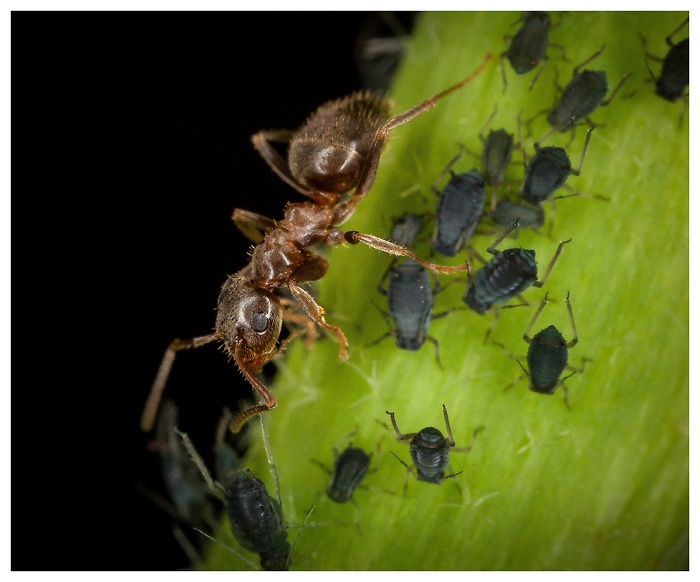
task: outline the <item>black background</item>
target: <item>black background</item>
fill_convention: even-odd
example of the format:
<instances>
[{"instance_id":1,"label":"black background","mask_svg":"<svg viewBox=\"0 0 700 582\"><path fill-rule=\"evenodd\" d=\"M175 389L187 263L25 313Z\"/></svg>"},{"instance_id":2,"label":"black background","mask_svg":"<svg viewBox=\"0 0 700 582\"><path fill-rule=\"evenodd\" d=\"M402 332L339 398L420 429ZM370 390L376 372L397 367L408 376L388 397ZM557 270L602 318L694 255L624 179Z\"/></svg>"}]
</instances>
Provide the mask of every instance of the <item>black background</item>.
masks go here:
<instances>
[{"instance_id":1,"label":"black background","mask_svg":"<svg viewBox=\"0 0 700 582\"><path fill-rule=\"evenodd\" d=\"M12 570L165 570L188 567L188 560L172 536L170 517L141 491L145 488L164 496L157 456L147 451L148 436L139 431L138 418L164 350L173 337L187 338L211 333L217 294L226 276L245 265L249 244L229 220L234 206L280 218L284 203L299 196L268 169L250 143L250 136L259 129L296 128L319 104L362 87L355 59L356 39L372 14L363 12L293 13L263 12L12 12L12 212L11 494ZM212 442L215 423L224 405L232 406L250 391L231 362L211 345L178 357L167 390L181 408L180 425L198 442ZM403 24L410 25L411 14L400 14Z\"/></svg>"}]
</instances>

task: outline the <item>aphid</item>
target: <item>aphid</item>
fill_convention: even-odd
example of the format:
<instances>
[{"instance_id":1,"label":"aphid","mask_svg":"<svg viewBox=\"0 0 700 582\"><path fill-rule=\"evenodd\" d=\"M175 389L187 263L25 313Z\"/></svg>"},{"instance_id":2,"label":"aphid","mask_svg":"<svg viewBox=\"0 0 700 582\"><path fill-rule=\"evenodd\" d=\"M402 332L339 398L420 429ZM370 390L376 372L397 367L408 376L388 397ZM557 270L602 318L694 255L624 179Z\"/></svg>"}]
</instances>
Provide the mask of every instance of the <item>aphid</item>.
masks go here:
<instances>
[{"instance_id":1,"label":"aphid","mask_svg":"<svg viewBox=\"0 0 700 582\"><path fill-rule=\"evenodd\" d=\"M288 570L291 547L287 539L287 534L280 504L276 499L270 497L263 482L256 477L247 469L239 472L229 487L225 489L225 505L232 533L241 546L250 551L259 554L261 565L264 570Z\"/></svg>"},{"instance_id":2,"label":"aphid","mask_svg":"<svg viewBox=\"0 0 700 582\"><path fill-rule=\"evenodd\" d=\"M482 215L485 196L485 183L479 172L475 169L465 173L456 174L450 169L461 156L464 150L460 149L457 155L451 159L432 187L433 191L438 198L436 210L436 222L432 240L432 246L434 250L446 256L455 256L471 237ZM437 187L449 170L451 178L441 191Z\"/></svg>"},{"instance_id":3,"label":"aphid","mask_svg":"<svg viewBox=\"0 0 700 582\"><path fill-rule=\"evenodd\" d=\"M223 487L227 487L232 483L240 469L240 458L234 447L229 441L231 434L228 428L233 415L226 407L222 416L217 425L215 445L214 448L214 464L216 479Z\"/></svg>"},{"instance_id":4,"label":"aphid","mask_svg":"<svg viewBox=\"0 0 700 582\"><path fill-rule=\"evenodd\" d=\"M438 281L432 287L429 276L424 267L408 258L388 270L388 282L385 290L379 285L379 291L387 296L389 315L380 310L389 328L388 332L368 345L374 345L391 335L399 349L418 351L428 339L434 346L438 365L441 366L439 355L439 347L437 339L427 334L432 320L447 315L448 311L433 316L434 299L439 287Z\"/></svg>"},{"instance_id":5,"label":"aphid","mask_svg":"<svg viewBox=\"0 0 700 582\"><path fill-rule=\"evenodd\" d=\"M531 228L536 231L543 226L545 220L544 209L540 204L534 205L526 203L521 203L508 200L502 200L497 203L495 210L489 214L497 225L505 227L510 225L517 219L521 228Z\"/></svg>"},{"instance_id":6,"label":"aphid","mask_svg":"<svg viewBox=\"0 0 700 582\"><path fill-rule=\"evenodd\" d=\"M672 37L678 32L690 21L687 17L683 22L666 37L666 43L670 48L663 60L646 52L647 57L657 61L662 61L661 75L655 80L655 94L668 101L675 102L681 97L689 83L689 37L675 44L672 41Z\"/></svg>"},{"instance_id":7,"label":"aphid","mask_svg":"<svg viewBox=\"0 0 700 582\"><path fill-rule=\"evenodd\" d=\"M397 456L397 458L418 480L438 484L444 480L458 475L463 471L446 475L444 470L448 467L449 459L449 452L467 452L471 450L475 436L484 428L482 427L477 428L472 435L472 440L467 447L456 448L446 408L443 403L443 412L447 434L447 438L444 437L440 430L430 426L424 428L417 432L402 434L397 425L394 412L385 411L390 417L397 439L401 441L411 439L409 445L409 452L414 464L414 468L408 465Z\"/></svg>"},{"instance_id":8,"label":"aphid","mask_svg":"<svg viewBox=\"0 0 700 582\"><path fill-rule=\"evenodd\" d=\"M466 291L462 298L466 305L477 313L482 314L495 305L502 304L519 295L531 286L542 287L546 280L564 245L569 243L571 239L560 242L541 280L537 280L537 264L535 260L535 251L519 248L511 248L498 252L496 248L509 233L519 226L517 219L487 248L488 252L494 256L481 268L471 275Z\"/></svg>"},{"instance_id":9,"label":"aphid","mask_svg":"<svg viewBox=\"0 0 700 582\"><path fill-rule=\"evenodd\" d=\"M326 490L327 496L333 501L337 503L345 503L349 501L367 473L371 462L371 456L359 447L347 446L339 455L336 448L333 449L334 457L334 464L331 474L331 478Z\"/></svg>"},{"instance_id":10,"label":"aphid","mask_svg":"<svg viewBox=\"0 0 700 582\"><path fill-rule=\"evenodd\" d=\"M492 213L495 209L497 198L497 192L503 180L505 172L511 161L514 144L513 140L514 136L503 129L494 130L490 130L488 136L484 137L484 132L497 112L497 106L495 106L493 112L479 133L479 137L482 143L482 152L481 156L482 168L481 174L485 182L490 185L492 190L491 207Z\"/></svg>"},{"instance_id":11,"label":"aphid","mask_svg":"<svg viewBox=\"0 0 700 582\"><path fill-rule=\"evenodd\" d=\"M608 106L631 73L629 73L622 78L607 100L605 97L608 89L606 72L602 71L594 71L587 69L578 72L583 67L597 57L603 52L605 45L599 50L574 68L572 78L564 89L558 103L548 114L548 120L551 126L562 132L572 128L578 119L587 119L599 106Z\"/></svg>"},{"instance_id":12,"label":"aphid","mask_svg":"<svg viewBox=\"0 0 700 582\"><path fill-rule=\"evenodd\" d=\"M286 205L283 219L277 221L252 212L235 209L233 215L234 223L255 243L248 265L226 279L219 295L214 333L186 340L175 339L166 350L141 419L143 430L151 430L159 401L177 352L219 341L261 399L261 403L245 409L232 420L230 429L237 433L249 417L272 409L277 401L255 374L279 352L278 341L285 312L301 308L310 321L337 336L341 361L347 359L348 342L341 328L325 321L323 309L300 284L321 279L328 269L328 260L308 250L315 245L332 246L347 242L354 244L362 243L375 249L397 256L409 257L435 272L446 273L468 270L467 264L454 267L435 265L419 257L404 247L372 235L353 231L343 232L337 227L347 220L373 184L383 148L390 131L432 108L442 98L464 86L478 74L493 57L489 54L472 75L393 118L389 118L390 104L367 92L359 92L321 106L297 131L283 130L262 131L253 135L252 142L270 168L286 183L311 200ZM282 302L274 291L285 287L292 293L294 306ZM287 160L272 146L271 142L289 143Z\"/></svg>"},{"instance_id":13,"label":"aphid","mask_svg":"<svg viewBox=\"0 0 700 582\"><path fill-rule=\"evenodd\" d=\"M574 347L578 342L578 337L568 291L565 301L567 308L573 337L568 343L553 324L543 329L531 338L529 334L544 307L548 301L548 292L546 294L525 330L522 338L530 345L526 356L529 372L516 357L516 360L529 380L529 387L532 391L543 394L553 394L558 386L562 386L564 393L564 401L569 410L567 386L563 382L577 372L582 372L584 368L574 368L568 364L568 350ZM561 379L561 375L566 368L573 370L571 374ZM506 388L506 389L518 382L522 376Z\"/></svg>"},{"instance_id":14,"label":"aphid","mask_svg":"<svg viewBox=\"0 0 700 582\"><path fill-rule=\"evenodd\" d=\"M504 58L508 59L515 72L520 75L530 72L541 60L542 62L530 85L531 90L540 75L547 60L548 34L550 26L550 16L544 12L524 12L518 20L523 22L522 26L513 37L504 37L512 39L507 50L501 54L501 68L504 87L504 93L507 86Z\"/></svg>"},{"instance_id":15,"label":"aphid","mask_svg":"<svg viewBox=\"0 0 700 582\"><path fill-rule=\"evenodd\" d=\"M260 417L262 438L276 486L277 497L270 496L264 483L253 475L249 469L238 469L232 474L229 470L222 472L227 484L213 480L205 464L186 434L180 433L184 446L207 483L212 494L223 500L232 533L241 546L254 553L259 554L262 570L288 570L291 563L291 554L293 546L288 543L286 526L284 522L279 493L279 481L275 464L273 460L264 419Z\"/></svg>"},{"instance_id":16,"label":"aphid","mask_svg":"<svg viewBox=\"0 0 700 582\"><path fill-rule=\"evenodd\" d=\"M413 23L409 13L403 13L382 12L380 13L370 13L360 30L356 41L354 59L356 64L362 87L378 92L386 92L394 77L395 73L408 45L409 34Z\"/></svg>"},{"instance_id":17,"label":"aphid","mask_svg":"<svg viewBox=\"0 0 700 582\"><path fill-rule=\"evenodd\" d=\"M189 454L182 444L178 435L178 407L169 399L164 402L158 415L156 427L156 440L155 447L159 454L163 479L170 498L174 504L177 516L185 522L191 525L211 529L216 525L215 510L206 483Z\"/></svg>"},{"instance_id":18,"label":"aphid","mask_svg":"<svg viewBox=\"0 0 700 582\"><path fill-rule=\"evenodd\" d=\"M394 222L390 237L391 241L402 246L407 247L411 245L417 236L423 223L423 216L418 214L407 213Z\"/></svg>"},{"instance_id":19,"label":"aphid","mask_svg":"<svg viewBox=\"0 0 700 582\"><path fill-rule=\"evenodd\" d=\"M540 147L542 142L554 133L555 129L549 132L543 137L534 143L536 153L526 166L524 177L519 194L520 198L531 205L537 205L542 203L554 192L564 186L569 175L579 176L592 131L595 130L595 126L588 128L577 170L573 169L569 158L565 150L561 147L551 146Z\"/></svg>"}]
</instances>

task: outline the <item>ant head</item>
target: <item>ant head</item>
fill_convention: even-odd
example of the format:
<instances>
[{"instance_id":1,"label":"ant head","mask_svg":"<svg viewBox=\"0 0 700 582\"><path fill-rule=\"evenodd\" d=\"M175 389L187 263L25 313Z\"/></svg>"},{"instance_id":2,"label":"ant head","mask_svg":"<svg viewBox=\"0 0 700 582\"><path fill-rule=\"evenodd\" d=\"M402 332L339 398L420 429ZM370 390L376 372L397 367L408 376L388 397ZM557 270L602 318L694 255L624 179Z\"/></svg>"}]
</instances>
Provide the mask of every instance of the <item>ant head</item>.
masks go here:
<instances>
[{"instance_id":1,"label":"ant head","mask_svg":"<svg viewBox=\"0 0 700 582\"><path fill-rule=\"evenodd\" d=\"M217 309L216 329L230 353L235 356L236 351L242 352L244 359L258 359L271 352L274 348L281 332L282 318L282 309L279 299L271 292L255 286L244 276L237 274L229 277L223 286L219 297Z\"/></svg>"}]
</instances>

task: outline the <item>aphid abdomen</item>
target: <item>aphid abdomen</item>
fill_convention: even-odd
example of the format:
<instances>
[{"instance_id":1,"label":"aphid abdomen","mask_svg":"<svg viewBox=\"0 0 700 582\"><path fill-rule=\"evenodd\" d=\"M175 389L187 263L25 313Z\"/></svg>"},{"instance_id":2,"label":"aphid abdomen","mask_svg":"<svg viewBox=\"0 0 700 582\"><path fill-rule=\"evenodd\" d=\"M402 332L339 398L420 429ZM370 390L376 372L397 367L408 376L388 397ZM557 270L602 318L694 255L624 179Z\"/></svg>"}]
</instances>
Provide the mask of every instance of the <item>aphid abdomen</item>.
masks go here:
<instances>
[{"instance_id":1,"label":"aphid abdomen","mask_svg":"<svg viewBox=\"0 0 700 582\"><path fill-rule=\"evenodd\" d=\"M336 460L331 480L327 488L327 494L330 499L338 503L344 503L350 500L355 490L359 485L366 474L370 463L370 457L360 448L347 447Z\"/></svg>"},{"instance_id":2,"label":"aphid abdomen","mask_svg":"<svg viewBox=\"0 0 700 582\"><path fill-rule=\"evenodd\" d=\"M536 392L548 394L553 394L559 382L559 378L566 367L568 362L568 352L567 343L555 326L551 325L534 336L528 350L527 359L530 378L530 389Z\"/></svg>"},{"instance_id":3,"label":"aphid abdomen","mask_svg":"<svg viewBox=\"0 0 700 582\"><path fill-rule=\"evenodd\" d=\"M453 175L444 188L438 200L436 211L436 228L433 240L433 248L438 252L446 256L453 256L459 252L464 244L472 235L482 214L485 196L484 180L476 169L465 173Z\"/></svg>"},{"instance_id":4,"label":"aphid abdomen","mask_svg":"<svg viewBox=\"0 0 700 582\"><path fill-rule=\"evenodd\" d=\"M600 106L604 99L608 89L606 72L602 71L583 70L571 80L564 90L557 107L550 113L548 118L550 123L554 128L564 124L563 131L569 128L566 121L582 119L587 117Z\"/></svg>"},{"instance_id":5,"label":"aphid abdomen","mask_svg":"<svg viewBox=\"0 0 700 582\"><path fill-rule=\"evenodd\" d=\"M411 439L409 452L417 470L419 480L434 483L440 483L444 475L444 471L448 464L449 450L449 446L446 440L440 431L433 427L426 427L420 431Z\"/></svg>"},{"instance_id":6,"label":"aphid abdomen","mask_svg":"<svg viewBox=\"0 0 700 582\"><path fill-rule=\"evenodd\" d=\"M409 258L390 270L387 288L387 297L389 312L395 327L395 343L400 349L413 350L418 350L424 342L430 324L433 301L433 292L427 271L418 263Z\"/></svg>"},{"instance_id":7,"label":"aphid abdomen","mask_svg":"<svg viewBox=\"0 0 700 582\"><path fill-rule=\"evenodd\" d=\"M562 148L554 146L549 146L540 149L530 161L527 167L520 197L527 202L534 205L540 204L545 200L555 191L563 186L567 179L571 170L571 163L566 151Z\"/></svg>"},{"instance_id":8,"label":"aphid abdomen","mask_svg":"<svg viewBox=\"0 0 700 582\"><path fill-rule=\"evenodd\" d=\"M535 261L535 251L518 248L512 248L504 251L495 256L472 276L472 280L463 299L470 308L480 314L485 313L492 305L506 302L518 295L531 286L537 279L537 265Z\"/></svg>"},{"instance_id":9,"label":"aphid abdomen","mask_svg":"<svg viewBox=\"0 0 700 582\"><path fill-rule=\"evenodd\" d=\"M241 546L252 552L260 554L262 568L268 570L288 570L288 560L291 548L287 540L287 531L283 522L282 512L278 502L268 494L264 484L259 479L255 478L248 469L239 473L229 488L225 489L225 504L232 533Z\"/></svg>"}]
</instances>

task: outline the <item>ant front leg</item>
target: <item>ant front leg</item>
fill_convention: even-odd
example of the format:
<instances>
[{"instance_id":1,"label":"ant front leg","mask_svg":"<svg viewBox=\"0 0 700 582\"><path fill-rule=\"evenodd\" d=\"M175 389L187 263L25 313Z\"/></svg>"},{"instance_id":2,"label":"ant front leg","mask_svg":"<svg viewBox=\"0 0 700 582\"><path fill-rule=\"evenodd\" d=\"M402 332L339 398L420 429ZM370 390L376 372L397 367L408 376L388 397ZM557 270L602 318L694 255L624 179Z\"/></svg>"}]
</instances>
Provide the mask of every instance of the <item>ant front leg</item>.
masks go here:
<instances>
[{"instance_id":1,"label":"ant front leg","mask_svg":"<svg viewBox=\"0 0 700 582\"><path fill-rule=\"evenodd\" d=\"M348 359L348 355L347 351L348 343L346 336L340 327L328 323L323 316L324 312L323 308L319 306L310 294L303 289L294 281L290 280L287 286L297 302L304 310L311 319L323 328L335 333L340 344L339 355L340 359L344 361Z\"/></svg>"},{"instance_id":2,"label":"ant front leg","mask_svg":"<svg viewBox=\"0 0 700 582\"><path fill-rule=\"evenodd\" d=\"M468 264L451 266L440 265L432 263L420 257L405 247L370 234L359 233L358 231L349 231L345 233L345 238L348 243L353 244L362 243L372 248L392 255L410 258L433 272L443 274L450 274L465 271L470 272L470 268Z\"/></svg>"},{"instance_id":3,"label":"ant front leg","mask_svg":"<svg viewBox=\"0 0 700 582\"><path fill-rule=\"evenodd\" d=\"M261 381L256 377L255 372L260 370L264 364L272 359L276 355L276 350L266 354L249 359L244 357L244 354L249 353L244 347L241 340L237 340L236 346L233 351L234 359L239 369L244 377L263 400L263 403L251 406L238 413L229 424L230 431L234 433L238 433L247 420L253 416L270 410L276 406L276 400Z\"/></svg>"},{"instance_id":4,"label":"ant front leg","mask_svg":"<svg viewBox=\"0 0 700 582\"><path fill-rule=\"evenodd\" d=\"M176 352L185 349L196 348L220 339L218 333L215 333L186 340L178 339L173 340L165 352L142 414L140 422L141 429L145 432L149 432L153 429L160 401L175 358Z\"/></svg>"}]
</instances>

